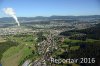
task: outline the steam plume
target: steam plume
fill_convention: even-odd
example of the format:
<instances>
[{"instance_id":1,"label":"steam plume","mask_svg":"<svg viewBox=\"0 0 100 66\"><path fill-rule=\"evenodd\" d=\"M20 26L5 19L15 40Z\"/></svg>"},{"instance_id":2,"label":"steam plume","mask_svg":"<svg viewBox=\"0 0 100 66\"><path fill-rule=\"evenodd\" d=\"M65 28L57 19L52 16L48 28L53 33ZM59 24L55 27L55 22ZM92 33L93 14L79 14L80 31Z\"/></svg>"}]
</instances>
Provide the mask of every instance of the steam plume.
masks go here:
<instances>
[{"instance_id":1,"label":"steam plume","mask_svg":"<svg viewBox=\"0 0 100 66\"><path fill-rule=\"evenodd\" d=\"M18 25L19 27L20 25L20 24L18 20L14 11L13 8L4 8L3 10L5 13L6 14L14 18L14 19Z\"/></svg>"}]
</instances>

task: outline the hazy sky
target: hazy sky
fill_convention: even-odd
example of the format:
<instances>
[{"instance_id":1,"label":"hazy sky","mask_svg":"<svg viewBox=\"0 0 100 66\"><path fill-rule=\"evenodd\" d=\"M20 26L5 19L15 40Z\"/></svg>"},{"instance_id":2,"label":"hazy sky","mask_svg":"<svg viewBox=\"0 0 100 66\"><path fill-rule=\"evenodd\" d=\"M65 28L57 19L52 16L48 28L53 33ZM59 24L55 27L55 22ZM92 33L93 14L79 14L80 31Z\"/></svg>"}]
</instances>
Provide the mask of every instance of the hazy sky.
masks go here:
<instances>
[{"instance_id":1,"label":"hazy sky","mask_svg":"<svg viewBox=\"0 0 100 66\"><path fill-rule=\"evenodd\" d=\"M100 0L0 0L0 17L3 17L8 16L4 14L2 10L4 8L10 7L14 9L16 13L17 16L24 16L29 17L40 16L44 16L59 15L65 15L63 16L67 15L65 16L72 15L100 15Z\"/></svg>"}]
</instances>

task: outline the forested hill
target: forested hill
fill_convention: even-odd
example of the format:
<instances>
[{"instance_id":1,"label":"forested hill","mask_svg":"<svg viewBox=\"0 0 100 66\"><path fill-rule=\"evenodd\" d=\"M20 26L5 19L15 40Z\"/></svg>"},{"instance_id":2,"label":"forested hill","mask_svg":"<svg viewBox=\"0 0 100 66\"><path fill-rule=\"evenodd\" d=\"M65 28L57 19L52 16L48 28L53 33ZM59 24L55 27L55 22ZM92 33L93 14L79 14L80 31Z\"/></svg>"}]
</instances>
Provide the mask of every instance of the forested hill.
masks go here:
<instances>
[{"instance_id":1,"label":"forested hill","mask_svg":"<svg viewBox=\"0 0 100 66\"><path fill-rule=\"evenodd\" d=\"M80 61L78 61L79 66L100 66L100 24L97 24L96 26L89 28L85 29L77 30L66 31L59 34L62 35L67 36L63 43L61 47L65 49L67 48L68 52L67 54L66 51L63 53L59 55L56 56L59 57L60 56L62 58L78 58L76 59L85 58L95 58L95 63L80 63ZM71 65L69 66L73 66L75 65ZM66 46L67 45L69 46Z\"/></svg>"},{"instance_id":2,"label":"forested hill","mask_svg":"<svg viewBox=\"0 0 100 66\"><path fill-rule=\"evenodd\" d=\"M77 39L81 37L82 39L83 37L82 35L86 35L84 37L90 39L93 39L100 40L100 23L95 26L90 28L79 30L75 30L67 31L60 33L60 35L69 36L71 36L69 38L73 39ZM77 34L81 34L80 37L76 36L76 34L79 35Z\"/></svg>"}]
</instances>

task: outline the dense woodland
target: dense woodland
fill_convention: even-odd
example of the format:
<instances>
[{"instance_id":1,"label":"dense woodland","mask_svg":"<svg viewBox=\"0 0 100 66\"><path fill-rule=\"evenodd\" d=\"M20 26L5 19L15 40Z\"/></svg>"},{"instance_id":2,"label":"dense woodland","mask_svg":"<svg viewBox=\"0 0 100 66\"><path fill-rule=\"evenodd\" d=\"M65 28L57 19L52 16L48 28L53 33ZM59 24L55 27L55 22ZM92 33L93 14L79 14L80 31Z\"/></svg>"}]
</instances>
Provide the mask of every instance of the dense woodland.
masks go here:
<instances>
[{"instance_id":1,"label":"dense woodland","mask_svg":"<svg viewBox=\"0 0 100 66\"><path fill-rule=\"evenodd\" d=\"M75 30L67 31L60 33L60 35L69 36L70 39L83 39L81 38L86 39L91 39L100 40L100 23L95 26L90 28L79 30Z\"/></svg>"},{"instance_id":2,"label":"dense woodland","mask_svg":"<svg viewBox=\"0 0 100 66\"><path fill-rule=\"evenodd\" d=\"M77 59L84 58L95 58L96 62L94 63L80 63L80 62L81 61L77 61L79 62L78 64L81 66L100 66L100 24L98 24L95 26L90 28L79 30L74 30L62 32L60 35L64 35L65 36L69 39L71 40L64 39L66 40L63 42L63 45L67 45L69 46L64 48L67 48L68 52L66 52L66 51L61 54L58 54L57 57L64 58L79 58ZM76 46L80 47L75 50L75 48ZM72 46L74 49L74 50L71 50Z\"/></svg>"}]
</instances>

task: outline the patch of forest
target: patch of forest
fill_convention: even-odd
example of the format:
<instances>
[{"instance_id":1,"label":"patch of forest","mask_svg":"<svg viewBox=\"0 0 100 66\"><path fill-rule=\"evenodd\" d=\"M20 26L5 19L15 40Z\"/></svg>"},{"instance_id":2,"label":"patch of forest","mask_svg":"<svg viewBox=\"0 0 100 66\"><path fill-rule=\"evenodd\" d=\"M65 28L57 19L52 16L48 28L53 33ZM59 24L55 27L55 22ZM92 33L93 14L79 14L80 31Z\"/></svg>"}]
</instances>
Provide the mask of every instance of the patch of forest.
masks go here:
<instances>
[{"instance_id":1,"label":"patch of forest","mask_svg":"<svg viewBox=\"0 0 100 66\"><path fill-rule=\"evenodd\" d=\"M82 40L91 39L100 40L100 23L98 24L93 27L85 29L77 30L73 30L67 31L60 33L60 35L69 36L70 39L75 39Z\"/></svg>"},{"instance_id":2,"label":"patch of forest","mask_svg":"<svg viewBox=\"0 0 100 66\"><path fill-rule=\"evenodd\" d=\"M77 64L79 64L81 66L100 66L100 23L98 24L93 27L85 29L78 30L74 30L66 31L59 34L65 36L66 36L67 39L64 39L64 40L61 44L60 48L61 50L58 51L61 51L63 49L64 51L61 53L56 55L56 58L65 58L63 59L68 58L73 58L71 59L76 58L78 59L83 58L95 58L95 63L80 63L80 62L79 60ZM71 63L70 66L73 66Z\"/></svg>"}]
</instances>

